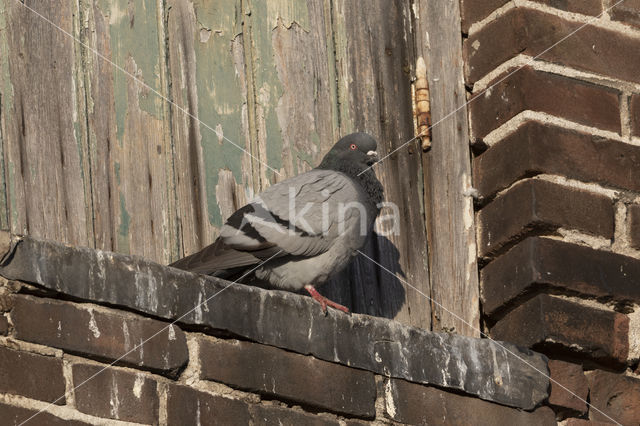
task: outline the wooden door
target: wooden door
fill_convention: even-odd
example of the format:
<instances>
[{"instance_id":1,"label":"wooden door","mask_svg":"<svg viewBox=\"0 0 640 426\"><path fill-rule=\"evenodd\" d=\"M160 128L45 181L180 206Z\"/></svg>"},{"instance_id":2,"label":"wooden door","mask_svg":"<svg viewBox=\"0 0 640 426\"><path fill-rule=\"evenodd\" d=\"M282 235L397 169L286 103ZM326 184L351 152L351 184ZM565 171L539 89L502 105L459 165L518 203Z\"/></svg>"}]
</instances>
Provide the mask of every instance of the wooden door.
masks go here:
<instances>
[{"instance_id":1,"label":"wooden door","mask_svg":"<svg viewBox=\"0 0 640 426\"><path fill-rule=\"evenodd\" d=\"M13 232L119 252L137 254L165 264L212 242L226 217L268 185L313 168L338 138L354 131L368 131L379 140L381 154L389 153L414 136L411 91L416 56L424 56L429 66L435 122L465 98L461 77L459 16L457 2L402 1L300 0L90 0L45 2L0 0L0 112L2 155L0 226ZM375 168L390 201L399 207L398 233L388 233L395 223L382 220L364 252L384 268L361 256L321 291L359 312L394 318L403 323L475 335L456 318L428 299L434 297L472 323L477 324L477 284L472 206L463 194L469 166L465 107L451 120L434 129L434 149L425 155L414 142L400 149Z\"/></svg>"}]
</instances>

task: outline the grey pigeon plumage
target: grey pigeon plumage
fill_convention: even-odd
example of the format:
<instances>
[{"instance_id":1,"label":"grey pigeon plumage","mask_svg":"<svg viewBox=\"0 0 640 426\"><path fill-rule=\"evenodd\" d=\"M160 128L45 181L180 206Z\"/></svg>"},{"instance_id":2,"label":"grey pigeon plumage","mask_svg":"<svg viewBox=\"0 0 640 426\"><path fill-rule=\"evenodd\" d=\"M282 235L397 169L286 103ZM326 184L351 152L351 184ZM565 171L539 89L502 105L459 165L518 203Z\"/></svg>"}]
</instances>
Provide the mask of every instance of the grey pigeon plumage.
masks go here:
<instances>
[{"instance_id":1,"label":"grey pigeon plumage","mask_svg":"<svg viewBox=\"0 0 640 426\"><path fill-rule=\"evenodd\" d=\"M366 133L354 133L339 140L325 156L317 168L273 185L261 193L251 202L233 213L221 229L220 235L214 243L200 251L177 261L170 266L198 273L228 278L254 268L256 278L277 288L294 291L304 288L320 303L325 313L327 305L346 311L345 307L323 297L313 287L322 284L345 267L363 246L373 227L383 195L383 188L370 167L377 159L375 139ZM255 266L268 259L263 265Z\"/></svg>"}]
</instances>

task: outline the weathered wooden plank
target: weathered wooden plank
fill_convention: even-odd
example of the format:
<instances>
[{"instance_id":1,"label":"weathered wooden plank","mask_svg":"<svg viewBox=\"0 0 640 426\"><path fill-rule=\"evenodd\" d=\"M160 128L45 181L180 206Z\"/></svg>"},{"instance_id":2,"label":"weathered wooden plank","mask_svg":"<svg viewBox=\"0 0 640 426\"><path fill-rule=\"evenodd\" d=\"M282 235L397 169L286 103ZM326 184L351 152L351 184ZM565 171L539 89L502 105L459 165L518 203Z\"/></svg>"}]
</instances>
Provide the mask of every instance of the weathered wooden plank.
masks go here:
<instances>
[{"instance_id":1,"label":"weathered wooden plank","mask_svg":"<svg viewBox=\"0 0 640 426\"><path fill-rule=\"evenodd\" d=\"M116 204L112 200L112 190L115 186L115 173L111 156L112 145L116 143L115 106L113 99L113 66L90 50L82 48L84 68L84 85L86 93L85 109L86 107L88 165L84 168L91 177L91 198L88 203L92 206L94 240L87 245L107 250L115 250L115 242L117 231L115 210ZM102 54L108 56L110 51L108 32L108 24L95 3L81 2L80 7L80 40Z\"/></svg>"},{"instance_id":2,"label":"weathered wooden plank","mask_svg":"<svg viewBox=\"0 0 640 426\"><path fill-rule=\"evenodd\" d=\"M6 180L4 189L8 200L9 220L4 219L3 226L9 225L12 231L85 246L92 236L92 220L90 214L90 201L85 199L85 180L89 177L82 171L85 118L77 78L80 61L73 41L37 14L41 14L69 33L78 31L73 19L77 16L76 3L64 1L37 2L27 1L24 6L19 2L4 0L2 4L2 64L0 68L0 87L3 153Z\"/></svg>"},{"instance_id":3,"label":"weathered wooden plank","mask_svg":"<svg viewBox=\"0 0 640 426\"><path fill-rule=\"evenodd\" d=\"M479 292L477 271L473 205L471 195L470 157L465 92L462 75L461 37L459 5L458 0L438 1L416 0L415 32L417 54L425 58L431 95L432 131L432 148L424 157L424 182L429 242L429 261L433 299L439 304L433 304L433 331L446 330L469 336L479 336Z\"/></svg>"},{"instance_id":4,"label":"weathered wooden plank","mask_svg":"<svg viewBox=\"0 0 640 426\"><path fill-rule=\"evenodd\" d=\"M266 147L266 160L268 164L279 168L283 176L278 176L277 180L304 172L316 166L324 154L333 144L338 133L335 122L336 102L331 89L334 84L333 63L329 61L329 47L327 42L331 35L326 33L327 27L324 6L325 2L317 0L305 2L294 0L279 0L267 2L245 2L245 15L249 14L252 67L256 97L255 124L258 130L258 143Z\"/></svg>"},{"instance_id":5,"label":"weathered wooden plank","mask_svg":"<svg viewBox=\"0 0 640 426\"><path fill-rule=\"evenodd\" d=\"M413 123L410 90L409 64L413 59L410 4L402 1L382 1L368 2L365 8L357 2L338 0L334 4L333 17L339 104L340 132L344 134L357 130L373 133L379 140L379 154L384 155L413 136ZM374 168L385 188L387 201L397 206L397 211L385 210L382 215L398 214L395 223L391 220L379 221L376 228L379 234L369 242L365 250L367 254L426 294L430 294L424 212L422 201L422 170L420 154L413 145L396 153ZM431 324L431 307L428 300L360 255L348 270L351 288L349 293L341 292L339 299L347 298L355 311L394 318L403 323L429 328ZM331 285L335 289L345 283L338 280Z\"/></svg>"},{"instance_id":6,"label":"weathered wooden plank","mask_svg":"<svg viewBox=\"0 0 640 426\"><path fill-rule=\"evenodd\" d=\"M10 223L7 184L5 164L5 134L8 123L6 123L6 111L11 106L12 94L8 58L8 54L0 55L0 157L2 160L0 163L0 229L5 230L11 229ZM7 18L6 0L0 1L0 52L8 52L7 27L6 16Z\"/></svg>"},{"instance_id":7,"label":"weathered wooden plank","mask_svg":"<svg viewBox=\"0 0 640 426\"><path fill-rule=\"evenodd\" d=\"M87 55L87 102L89 119L91 168L94 178L94 209L96 217L96 246L126 253L134 253L162 262L170 260L171 235L170 222L171 209L170 196L171 170L167 168L167 156L171 154L163 122L165 118L162 98L167 96L162 79L164 64L161 52L164 47L164 35L158 21L163 15L156 0L116 1L86 0L83 4L83 20L88 44L124 70L119 69L106 61L93 55Z\"/></svg>"},{"instance_id":8,"label":"weathered wooden plank","mask_svg":"<svg viewBox=\"0 0 640 426\"><path fill-rule=\"evenodd\" d=\"M247 98L240 1L217 2L181 0L169 0L167 10L169 68L171 77L171 99L176 104L171 106L172 140L174 154L176 205L180 225L179 234L180 241L179 254L189 254L212 242L224 220L251 197L258 184L253 181L251 149L248 130Z\"/></svg>"}]
</instances>

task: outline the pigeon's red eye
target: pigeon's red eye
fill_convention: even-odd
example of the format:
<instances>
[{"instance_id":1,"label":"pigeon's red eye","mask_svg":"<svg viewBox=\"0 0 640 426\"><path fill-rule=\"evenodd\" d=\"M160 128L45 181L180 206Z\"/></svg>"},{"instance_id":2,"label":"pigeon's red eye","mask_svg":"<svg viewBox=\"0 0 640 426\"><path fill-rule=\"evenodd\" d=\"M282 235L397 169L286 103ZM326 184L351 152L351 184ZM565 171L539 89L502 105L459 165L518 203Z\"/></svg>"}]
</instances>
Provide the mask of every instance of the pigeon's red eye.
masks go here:
<instances>
[{"instance_id":1,"label":"pigeon's red eye","mask_svg":"<svg viewBox=\"0 0 640 426\"><path fill-rule=\"evenodd\" d=\"M354 144L351 144L350 147L351 150L356 150L357 148L358 147Z\"/></svg>"}]
</instances>

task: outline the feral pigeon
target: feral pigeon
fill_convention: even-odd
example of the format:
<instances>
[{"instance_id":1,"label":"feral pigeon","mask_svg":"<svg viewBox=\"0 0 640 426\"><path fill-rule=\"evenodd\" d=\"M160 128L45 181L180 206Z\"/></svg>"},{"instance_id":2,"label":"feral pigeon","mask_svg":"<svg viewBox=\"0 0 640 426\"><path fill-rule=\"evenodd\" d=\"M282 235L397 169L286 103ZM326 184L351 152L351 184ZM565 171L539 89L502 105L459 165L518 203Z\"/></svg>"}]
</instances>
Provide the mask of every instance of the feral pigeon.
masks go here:
<instances>
[{"instance_id":1,"label":"feral pigeon","mask_svg":"<svg viewBox=\"0 0 640 426\"><path fill-rule=\"evenodd\" d=\"M383 188L370 166L377 160L376 139L365 133L354 133L340 139L325 156L317 168L273 185L260 194L251 202L233 213L221 229L219 238L211 245L198 252L177 261L169 266L198 273L227 278L252 270L255 278L277 288L292 291L304 289L320 303L325 314L327 305L346 312L347 308L322 296L316 291L315 286L324 283L334 274L345 268L357 251L363 247L378 214L383 196Z\"/></svg>"}]
</instances>

